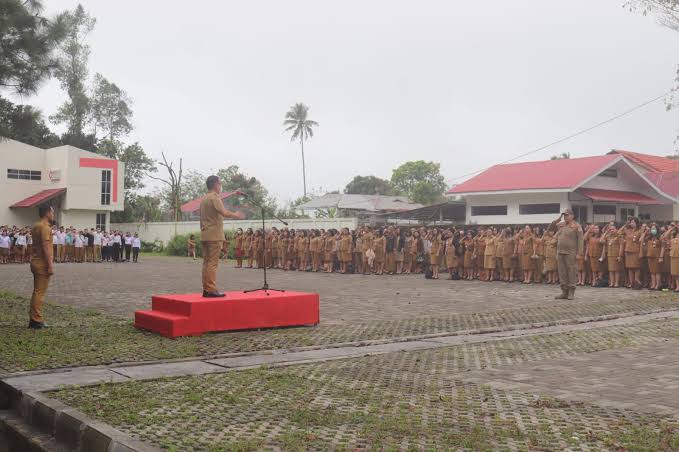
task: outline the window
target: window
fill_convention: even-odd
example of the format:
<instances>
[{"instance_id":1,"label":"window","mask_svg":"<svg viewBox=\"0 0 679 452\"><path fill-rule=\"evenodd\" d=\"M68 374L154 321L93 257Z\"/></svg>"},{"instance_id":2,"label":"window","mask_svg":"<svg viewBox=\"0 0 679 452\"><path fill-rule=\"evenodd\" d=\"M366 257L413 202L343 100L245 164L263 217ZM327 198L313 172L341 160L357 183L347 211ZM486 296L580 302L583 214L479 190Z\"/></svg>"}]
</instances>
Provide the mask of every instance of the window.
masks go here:
<instances>
[{"instance_id":1,"label":"window","mask_svg":"<svg viewBox=\"0 0 679 452\"><path fill-rule=\"evenodd\" d=\"M519 205L519 214L522 215L547 214L556 214L560 213L560 203L549 203L547 204L529 204Z\"/></svg>"},{"instance_id":2,"label":"window","mask_svg":"<svg viewBox=\"0 0 679 452\"><path fill-rule=\"evenodd\" d=\"M621 208L620 211L620 221L622 222L626 222L628 218L628 217L632 217L635 216L635 209L633 208Z\"/></svg>"},{"instance_id":3,"label":"window","mask_svg":"<svg viewBox=\"0 0 679 452\"><path fill-rule=\"evenodd\" d=\"M102 231L106 229L106 213L97 213L96 216L96 228L98 228Z\"/></svg>"},{"instance_id":4,"label":"window","mask_svg":"<svg viewBox=\"0 0 679 452\"><path fill-rule=\"evenodd\" d=\"M111 170L102 170L101 187L101 205L110 205L111 201Z\"/></svg>"},{"instance_id":5,"label":"window","mask_svg":"<svg viewBox=\"0 0 679 452\"><path fill-rule=\"evenodd\" d=\"M471 206L471 215L474 216L501 215L507 215L507 205L501 205L499 206Z\"/></svg>"},{"instance_id":6,"label":"window","mask_svg":"<svg viewBox=\"0 0 679 452\"><path fill-rule=\"evenodd\" d=\"M574 213L575 220L579 223L586 223L587 221L587 207L585 206L572 206L572 209Z\"/></svg>"},{"instance_id":7,"label":"window","mask_svg":"<svg viewBox=\"0 0 679 452\"><path fill-rule=\"evenodd\" d=\"M598 175L604 177L609 177L616 178L618 173L617 174L617 169L613 168L610 168L603 171L603 172Z\"/></svg>"},{"instance_id":8,"label":"window","mask_svg":"<svg viewBox=\"0 0 679 452\"><path fill-rule=\"evenodd\" d=\"M41 171L26 170L16 169L7 169L7 179L30 180L34 180L41 181Z\"/></svg>"},{"instance_id":9,"label":"window","mask_svg":"<svg viewBox=\"0 0 679 452\"><path fill-rule=\"evenodd\" d=\"M616 206L614 205L593 205L593 214L596 215L611 215L615 216L616 214Z\"/></svg>"}]
</instances>

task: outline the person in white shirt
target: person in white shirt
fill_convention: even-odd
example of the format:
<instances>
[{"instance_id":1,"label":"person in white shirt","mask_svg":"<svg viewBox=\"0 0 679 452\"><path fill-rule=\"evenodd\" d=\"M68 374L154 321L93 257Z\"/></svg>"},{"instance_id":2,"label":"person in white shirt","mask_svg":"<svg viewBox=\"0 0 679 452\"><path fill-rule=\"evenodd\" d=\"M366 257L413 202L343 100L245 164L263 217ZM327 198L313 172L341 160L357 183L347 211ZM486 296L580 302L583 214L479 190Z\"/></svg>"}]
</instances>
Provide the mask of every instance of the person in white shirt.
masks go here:
<instances>
[{"instance_id":1,"label":"person in white shirt","mask_svg":"<svg viewBox=\"0 0 679 452\"><path fill-rule=\"evenodd\" d=\"M65 254L66 234L62 225L56 233L57 245L57 262L61 263L65 262Z\"/></svg>"},{"instance_id":2,"label":"person in white shirt","mask_svg":"<svg viewBox=\"0 0 679 452\"><path fill-rule=\"evenodd\" d=\"M15 262L22 263L26 262L26 253L25 253L27 241L25 231L21 229L15 236L15 244L14 248Z\"/></svg>"},{"instance_id":3,"label":"person in white shirt","mask_svg":"<svg viewBox=\"0 0 679 452\"><path fill-rule=\"evenodd\" d=\"M102 262L102 235L101 231L97 228L97 230L93 232L94 237L93 241L94 247L94 262Z\"/></svg>"},{"instance_id":4,"label":"person in white shirt","mask_svg":"<svg viewBox=\"0 0 679 452\"><path fill-rule=\"evenodd\" d=\"M129 262L132 249L132 241L133 239L129 232L127 232L124 238L125 260L125 262Z\"/></svg>"},{"instance_id":5,"label":"person in white shirt","mask_svg":"<svg viewBox=\"0 0 679 452\"><path fill-rule=\"evenodd\" d=\"M57 229L56 227L52 229L52 236L53 254L52 259L53 257L53 262L57 262L58 255L57 251L58 247L58 227Z\"/></svg>"},{"instance_id":6,"label":"person in white shirt","mask_svg":"<svg viewBox=\"0 0 679 452\"><path fill-rule=\"evenodd\" d=\"M137 233L135 233L133 238L132 239L132 248L133 262L136 263L138 262L138 258L141 246L141 241Z\"/></svg>"},{"instance_id":7,"label":"person in white shirt","mask_svg":"<svg viewBox=\"0 0 679 452\"><path fill-rule=\"evenodd\" d=\"M0 264L4 264L8 263L9 258L10 246L10 238L6 230L3 229L0 235Z\"/></svg>"},{"instance_id":8,"label":"person in white shirt","mask_svg":"<svg viewBox=\"0 0 679 452\"><path fill-rule=\"evenodd\" d=\"M118 232L116 231L113 236L113 261L116 262L120 261L122 256L121 255L121 238Z\"/></svg>"},{"instance_id":9,"label":"person in white shirt","mask_svg":"<svg viewBox=\"0 0 679 452\"><path fill-rule=\"evenodd\" d=\"M108 233L103 232L101 240L102 260L103 261L109 261L110 259L110 239Z\"/></svg>"},{"instance_id":10,"label":"person in white shirt","mask_svg":"<svg viewBox=\"0 0 679 452\"><path fill-rule=\"evenodd\" d=\"M75 236L74 244L75 250L75 262L79 263L83 263L84 245L84 238L81 232L77 232Z\"/></svg>"}]
</instances>

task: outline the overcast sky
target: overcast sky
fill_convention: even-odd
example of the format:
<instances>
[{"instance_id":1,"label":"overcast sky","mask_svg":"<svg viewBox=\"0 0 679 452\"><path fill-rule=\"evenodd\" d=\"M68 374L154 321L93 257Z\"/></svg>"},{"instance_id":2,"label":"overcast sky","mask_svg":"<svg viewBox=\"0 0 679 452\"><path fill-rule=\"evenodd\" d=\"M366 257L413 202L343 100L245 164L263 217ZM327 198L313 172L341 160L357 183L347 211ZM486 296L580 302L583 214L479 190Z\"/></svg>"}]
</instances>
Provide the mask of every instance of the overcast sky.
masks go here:
<instances>
[{"instance_id":1,"label":"overcast sky","mask_svg":"<svg viewBox=\"0 0 679 452\"><path fill-rule=\"evenodd\" d=\"M623 0L533 0L403 1L399 0L289 1L193 1L85 0L82 4L98 21L91 38L90 75L99 72L128 92L134 100L134 132L130 139L139 141L154 159L163 151L172 159L184 158L185 167L204 172L234 164L256 177L283 203L302 194L300 145L290 143L280 127L286 110L297 101L310 105L310 117L321 125L306 147L308 185L317 191L340 189L356 174L389 178L393 168L408 160L421 159L439 162L448 183L459 182L458 176L500 162L613 116L670 89L679 59L679 34L657 24L655 20L623 9ZM613 148L665 155L674 152L679 123L679 111L666 112L662 100L604 127L524 159L539 160L564 151L575 157L602 154ZM35 97L24 99L51 115L64 97L57 83L50 82ZM49 13L77 6L77 0L44 0Z\"/></svg>"}]
</instances>

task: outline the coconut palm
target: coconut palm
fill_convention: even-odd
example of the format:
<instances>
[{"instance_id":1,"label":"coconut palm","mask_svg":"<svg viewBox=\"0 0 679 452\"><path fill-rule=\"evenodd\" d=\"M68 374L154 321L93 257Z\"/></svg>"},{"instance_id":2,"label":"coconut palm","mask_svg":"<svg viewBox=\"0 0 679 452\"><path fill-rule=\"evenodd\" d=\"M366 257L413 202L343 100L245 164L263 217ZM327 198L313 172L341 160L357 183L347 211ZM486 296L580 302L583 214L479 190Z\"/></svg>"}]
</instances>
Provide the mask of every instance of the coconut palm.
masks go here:
<instances>
[{"instance_id":1,"label":"coconut palm","mask_svg":"<svg viewBox=\"0 0 679 452\"><path fill-rule=\"evenodd\" d=\"M291 138L291 142L299 139L301 148L303 177L304 194L305 198L307 194L306 185L305 163L304 150L304 142L309 138L313 137L313 127L318 127L318 122L308 119L308 115L309 107L302 103L297 103L291 107L284 117L286 118L283 124L286 132L292 131Z\"/></svg>"}]
</instances>

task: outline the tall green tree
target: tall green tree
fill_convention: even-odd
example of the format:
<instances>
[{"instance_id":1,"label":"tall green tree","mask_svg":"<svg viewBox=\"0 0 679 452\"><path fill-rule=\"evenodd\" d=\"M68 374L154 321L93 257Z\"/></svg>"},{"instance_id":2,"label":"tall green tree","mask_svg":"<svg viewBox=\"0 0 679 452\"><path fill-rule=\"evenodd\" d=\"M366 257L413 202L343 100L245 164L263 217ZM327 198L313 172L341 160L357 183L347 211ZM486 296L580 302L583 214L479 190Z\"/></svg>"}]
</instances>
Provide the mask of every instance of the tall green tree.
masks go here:
<instances>
[{"instance_id":1,"label":"tall green tree","mask_svg":"<svg viewBox=\"0 0 679 452\"><path fill-rule=\"evenodd\" d=\"M444 177L440 173L440 164L433 162L427 162L420 160L405 163L393 170L391 182L397 193L409 197L412 201L423 204L431 204L439 201L443 199L443 194L447 187Z\"/></svg>"},{"instance_id":2,"label":"tall green tree","mask_svg":"<svg viewBox=\"0 0 679 452\"><path fill-rule=\"evenodd\" d=\"M216 175L220 178L223 191L241 191L248 196L241 198L237 198L233 200L233 205L238 206L240 205L251 206L253 210L253 215L257 218L261 217L261 212L258 206L264 206L266 212L272 213L276 212L276 204L275 200L269 193L260 180L241 171L237 165L233 165L219 170Z\"/></svg>"},{"instance_id":3,"label":"tall green tree","mask_svg":"<svg viewBox=\"0 0 679 452\"><path fill-rule=\"evenodd\" d=\"M297 103L291 107L284 117L286 118L283 124L286 132L291 132L291 141L299 140L301 148L302 164L303 180L304 196L307 197L305 164L304 147L304 142L309 138L313 137L314 131L312 129L320 124L308 118L309 107L302 103Z\"/></svg>"},{"instance_id":4,"label":"tall green tree","mask_svg":"<svg viewBox=\"0 0 679 452\"><path fill-rule=\"evenodd\" d=\"M125 91L119 88L116 84L109 81L98 72L94 78L94 84L90 101L91 111L91 117L93 128L93 134L98 138L100 134L103 138L109 141L113 141L117 140L121 137L128 135L133 128L131 121L133 113L131 109L132 100Z\"/></svg>"},{"instance_id":5,"label":"tall green tree","mask_svg":"<svg viewBox=\"0 0 679 452\"><path fill-rule=\"evenodd\" d=\"M344 194L359 194L374 195L378 194L383 195L389 195L393 194L394 190L390 181L373 176L363 176L357 175L348 183L344 190Z\"/></svg>"},{"instance_id":6,"label":"tall green tree","mask_svg":"<svg viewBox=\"0 0 679 452\"><path fill-rule=\"evenodd\" d=\"M44 149L57 146L61 144L58 136L51 131L42 118L41 112L30 105L16 105L6 99L0 98L0 136L12 139Z\"/></svg>"},{"instance_id":7,"label":"tall green tree","mask_svg":"<svg viewBox=\"0 0 679 452\"><path fill-rule=\"evenodd\" d=\"M96 20L87 13L80 3L75 10L66 14L65 21L67 28L66 37L59 46L59 52L58 66L55 72L55 76L60 82L62 88L66 91L68 98L50 118L55 124L67 124L67 132L64 137L68 144L81 145L85 134L85 128L90 110L90 100L86 91L88 75L88 61L90 53L90 48L85 41L87 36L94 28Z\"/></svg>"},{"instance_id":8,"label":"tall green tree","mask_svg":"<svg viewBox=\"0 0 679 452\"><path fill-rule=\"evenodd\" d=\"M58 66L58 59L54 51L65 36L66 27L65 14L60 14L52 18L45 17L42 13L43 7L41 2L37 0L0 0L0 88L8 89L18 94L27 95L35 93L41 82L50 77L52 73Z\"/></svg>"}]
</instances>

